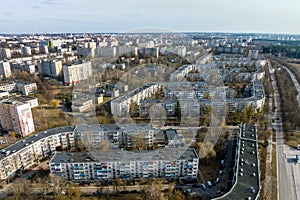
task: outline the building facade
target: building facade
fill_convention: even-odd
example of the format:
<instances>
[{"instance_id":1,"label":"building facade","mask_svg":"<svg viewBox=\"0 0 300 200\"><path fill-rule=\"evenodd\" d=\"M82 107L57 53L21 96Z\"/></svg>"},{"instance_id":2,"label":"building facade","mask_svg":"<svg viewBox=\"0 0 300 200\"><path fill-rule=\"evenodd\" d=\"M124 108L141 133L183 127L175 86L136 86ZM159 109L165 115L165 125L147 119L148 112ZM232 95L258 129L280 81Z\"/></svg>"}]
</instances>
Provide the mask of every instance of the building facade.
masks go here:
<instances>
[{"instance_id":1,"label":"building facade","mask_svg":"<svg viewBox=\"0 0 300 200\"><path fill-rule=\"evenodd\" d=\"M12 75L11 71L11 67L9 62L7 61L0 61L0 76L3 77L10 77Z\"/></svg>"},{"instance_id":2,"label":"building facade","mask_svg":"<svg viewBox=\"0 0 300 200\"><path fill-rule=\"evenodd\" d=\"M10 49L6 48L1 48L0 51L0 58L3 59L10 59L11 57L11 53Z\"/></svg>"},{"instance_id":3,"label":"building facade","mask_svg":"<svg viewBox=\"0 0 300 200\"><path fill-rule=\"evenodd\" d=\"M4 101L0 103L0 120L2 128L3 129L16 132L18 134L23 137L24 137L35 131L35 130L31 108L30 104L17 101L4 100Z\"/></svg>"},{"instance_id":4,"label":"building facade","mask_svg":"<svg viewBox=\"0 0 300 200\"><path fill-rule=\"evenodd\" d=\"M19 170L22 171L28 169L41 160L47 158L55 153L57 147L61 147L61 149L65 149L71 147L75 147L75 140L76 134L74 131L75 127L71 126L61 127L41 132L21 140L14 144L1 150L0 153L0 180L6 180L15 175Z\"/></svg>"},{"instance_id":5,"label":"building facade","mask_svg":"<svg viewBox=\"0 0 300 200\"><path fill-rule=\"evenodd\" d=\"M83 80L87 79L92 76L92 66L90 61L86 62L81 62L81 63L68 66L63 66L63 70L64 82L66 85L73 85Z\"/></svg>"},{"instance_id":6,"label":"building facade","mask_svg":"<svg viewBox=\"0 0 300 200\"><path fill-rule=\"evenodd\" d=\"M199 158L194 149L176 149L178 150L170 149L161 149L156 151L138 152L139 153L120 151L109 151L91 155L86 153L65 153L57 152L53 158L49 161L51 173L61 176L64 180L81 181L107 181L118 178L125 179L150 178L163 178L169 180L176 180L180 178L191 180L196 180L197 178Z\"/></svg>"},{"instance_id":7,"label":"building facade","mask_svg":"<svg viewBox=\"0 0 300 200\"><path fill-rule=\"evenodd\" d=\"M62 75L62 61L54 60L43 60L38 62L38 68L39 74L46 76L54 77L58 77Z\"/></svg>"},{"instance_id":8,"label":"building facade","mask_svg":"<svg viewBox=\"0 0 300 200\"><path fill-rule=\"evenodd\" d=\"M36 83L26 82L21 82L17 81L15 82L5 83L0 85L0 90L10 92L20 92L24 95L34 94L37 93L37 87Z\"/></svg>"}]
</instances>

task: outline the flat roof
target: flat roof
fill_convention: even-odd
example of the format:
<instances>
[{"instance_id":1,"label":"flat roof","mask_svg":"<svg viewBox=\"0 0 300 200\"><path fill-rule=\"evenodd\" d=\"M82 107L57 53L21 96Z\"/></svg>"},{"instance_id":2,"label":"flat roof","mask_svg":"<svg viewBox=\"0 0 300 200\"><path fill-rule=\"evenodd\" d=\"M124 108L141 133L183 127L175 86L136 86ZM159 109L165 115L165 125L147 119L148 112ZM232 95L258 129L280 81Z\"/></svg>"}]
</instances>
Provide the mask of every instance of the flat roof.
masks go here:
<instances>
[{"instance_id":1,"label":"flat roof","mask_svg":"<svg viewBox=\"0 0 300 200\"><path fill-rule=\"evenodd\" d=\"M173 149L163 148L158 150L152 151L133 151L111 150L107 151L86 153L82 152L69 153L61 152L57 152L50 161L50 163L71 163L94 162L131 162L135 161L166 160L181 160L198 159L198 156L194 149L190 148L186 149Z\"/></svg>"},{"instance_id":2,"label":"flat roof","mask_svg":"<svg viewBox=\"0 0 300 200\"><path fill-rule=\"evenodd\" d=\"M178 136L176 130L174 129L167 129L166 132L166 136L168 140L178 140Z\"/></svg>"},{"instance_id":3,"label":"flat roof","mask_svg":"<svg viewBox=\"0 0 300 200\"><path fill-rule=\"evenodd\" d=\"M23 96L11 96L7 99L14 101L29 102L27 101L38 99L35 97L27 96L21 95Z\"/></svg>"},{"instance_id":4,"label":"flat roof","mask_svg":"<svg viewBox=\"0 0 300 200\"><path fill-rule=\"evenodd\" d=\"M0 160L4 159L6 157L6 153L9 152L11 153L9 155L16 153L24 148L28 145L47 137L58 134L59 133L69 132L73 132L75 130L75 126L66 126L64 127L60 127L52 129L47 130L42 132L37 133L30 136L22 139L12 145L9 146L5 148L1 149L0 158Z\"/></svg>"},{"instance_id":5,"label":"flat roof","mask_svg":"<svg viewBox=\"0 0 300 200\"><path fill-rule=\"evenodd\" d=\"M252 200L256 199L259 193L260 189L260 177L258 155L257 148L256 131L256 127L253 125L243 124L240 129L241 131L240 135L244 135L242 134L245 133L245 137L240 136L239 144L239 150L238 154L239 154L237 162L237 171L236 182L230 192L226 193L223 197L217 198L221 200L242 199L246 199L250 197Z\"/></svg>"},{"instance_id":6,"label":"flat roof","mask_svg":"<svg viewBox=\"0 0 300 200\"><path fill-rule=\"evenodd\" d=\"M76 129L79 132L83 133L87 131L89 132L92 131L137 131L141 130L146 131L151 130L153 129L152 125L148 124L84 124L82 125L78 125Z\"/></svg>"}]
</instances>

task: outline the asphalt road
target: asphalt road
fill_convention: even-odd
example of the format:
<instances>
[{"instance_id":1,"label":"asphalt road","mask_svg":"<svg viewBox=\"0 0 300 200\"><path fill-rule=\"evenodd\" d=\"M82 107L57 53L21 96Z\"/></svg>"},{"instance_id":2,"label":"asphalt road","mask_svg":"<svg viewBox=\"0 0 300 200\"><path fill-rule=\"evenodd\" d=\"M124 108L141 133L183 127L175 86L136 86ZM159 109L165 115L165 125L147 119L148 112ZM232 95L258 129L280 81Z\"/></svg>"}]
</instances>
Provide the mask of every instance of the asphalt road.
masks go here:
<instances>
[{"instance_id":1,"label":"asphalt road","mask_svg":"<svg viewBox=\"0 0 300 200\"><path fill-rule=\"evenodd\" d=\"M277 179L278 194L279 200L284 200L288 199L291 200L295 200L300 199L299 193L300 182L299 177L295 177L295 175L299 174L299 163L296 167L294 161L293 163L290 157L291 152L295 152L293 153L296 154L297 150L293 149L288 146L284 144L284 134L282 126L279 94L275 78L273 73L271 73L272 85L274 89L275 105L277 108L274 115L275 121L272 126L276 131L276 143L277 149L276 147L277 161ZM300 94L300 88L299 84L296 80L292 73L288 70L289 73L296 87L299 94ZM272 72L272 67L270 62L267 62L270 68L270 72ZM300 98L297 102L299 103ZM283 68L287 69L284 66Z\"/></svg>"}]
</instances>

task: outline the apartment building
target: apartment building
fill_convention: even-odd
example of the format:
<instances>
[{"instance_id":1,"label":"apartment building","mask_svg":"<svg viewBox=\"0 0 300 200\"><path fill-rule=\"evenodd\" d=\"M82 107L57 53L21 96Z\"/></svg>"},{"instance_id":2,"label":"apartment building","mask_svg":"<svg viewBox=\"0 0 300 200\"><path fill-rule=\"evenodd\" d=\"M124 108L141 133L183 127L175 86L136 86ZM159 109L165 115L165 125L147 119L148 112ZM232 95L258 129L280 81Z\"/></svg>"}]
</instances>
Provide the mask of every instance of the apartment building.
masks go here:
<instances>
[{"instance_id":1,"label":"apartment building","mask_svg":"<svg viewBox=\"0 0 300 200\"><path fill-rule=\"evenodd\" d=\"M39 105L38 102L38 98L33 97L29 96L10 96L9 99L11 101L16 101L24 103L28 103L30 104L30 108L34 108L38 106Z\"/></svg>"},{"instance_id":2,"label":"apartment building","mask_svg":"<svg viewBox=\"0 0 300 200\"><path fill-rule=\"evenodd\" d=\"M106 140L109 144L108 148L112 149L121 148L129 149L135 147L135 142L140 139L145 147L152 147L154 142L154 137L155 131L152 126L150 126L147 124L122 124L118 125L114 124L102 124L104 125L96 124L89 125L82 125L78 126L77 130L80 134L83 141L88 147L90 149L94 149L101 148L101 141Z\"/></svg>"},{"instance_id":3,"label":"apartment building","mask_svg":"<svg viewBox=\"0 0 300 200\"><path fill-rule=\"evenodd\" d=\"M39 74L46 76L54 77L58 77L62 75L62 61L54 60L42 60L38 62L38 70Z\"/></svg>"},{"instance_id":4,"label":"apartment building","mask_svg":"<svg viewBox=\"0 0 300 200\"><path fill-rule=\"evenodd\" d=\"M10 59L11 57L11 53L10 49L6 48L1 48L0 51L0 58L3 59Z\"/></svg>"},{"instance_id":5,"label":"apartment building","mask_svg":"<svg viewBox=\"0 0 300 200\"><path fill-rule=\"evenodd\" d=\"M80 98L76 98L75 102L74 100L72 106L72 112L82 112L91 111L94 107L93 101L91 99L87 99L87 98L82 97Z\"/></svg>"},{"instance_id":6,"label":"apartment building","mask_svg":"<svg viewBox=\"0 0 300 200\"><path fill-rule=\"evenodd\" d=\"M250 89L251 87L251 96L247 98L230 98L226 99L229 110L229 112L239 112L243 110L245 106L249 107L251 106L254 110L254 111L261 110L262 110L265 102L265 98L263 82L255 81L251 84Z\"/></svg>"},{"instance_id":7,"label":"apartment building","mask_svg":"<svg viewBox=\"0 0 300 200\"><path fill-rule=\"evenodd\" d=\"M96 50L96 42L87 42L89 43L84 43L84 45L79 46L77 50L77 55L80 57L85 57L89 56L93 58L95 56Z\"/></svg>"},{"instance_id":8,"label":"apartment building","mask_svg":"<svg viewBox=\"0 0 300 200\"><path fill-rule=\"evenodd\" d=\"M24 95L28 95L37 93L37 87L36 83L24 82L16 82L17 90L18 91L22 93Z\"/></svg>"},{"instance_id":9,"label":"apartment building","mask_svg":"<svg viewBox=\"0 0 300 200\"><path fill-rule=\"evenodd\" d=\"M154 145L156 145L158 147L177 148L181 148L185 146L185 140L182 134L173 129L168 129L166 130L158 130L155 132L154 139Z\"/></svg>"},{"instance_id":10,"label":"apartment building","mask_svg":"<svg viewBox=\"0 0 300 200\"><path fill-rule=\"evenodd\" d=\"M28 169L41 160L47 158L55 153L57 147L61 147L61 149L65 149L71 147L75 147L75 139L76 135L74 126L69 126L65 127L61 127L45 131L38 133L19 141L11 146L5 148L0 151L0 180L6 180L15 175L18 171L22 171Z\"/></svg>"},{"instance_id":11,"label":"apartment building","mask_svg":"<svg viewBox=\"0 0 300 200\"><path fill-rule=\"evenodd\" d=\"M131 152L123 151L110 151L100 152L92 155L87 153L69 153L57 152L49 162L50 168L50 172L59 176L66 180L79 181L105 181L120 178L125 179L148 178L163 178L169 180L176 180L180 178L191 180L196 180L197 178L199 158L194 149L160 149L156 151Z\"/></svg>"},{"instance_id":12,"label":"apartment building","mask_svg":"<svg viewBox=\"0 0 300 200\"><path fill-rule=\"evenodd\" d=\"M21 54L24 56L31 56L32 55L31 48L32 47L24 46L24 44L21 48Z\"/></svg>"},{"instance_id":13,"label":"apartment building","mask_svg":"<svg viewBox=\"0 0 300 200\"><path fill-rule=\"evenodd\" d=\"M47 45L45 45L41 44L39 47L39 52L42 54L49 54L49 49Z\"/></svg>"},{"instance_id":14,"label":"apartment building","mask_svg":"<svg viewBox=\"0 0 300 200\"><path fill-rule=\"evenodd\" d=\"M63 66L63 70L64 82L66 85L73 85L83 80L87 79L92 76L92 65L90 61L86 62L80 62L80 63L67 66Z\"/></svg>"},{"instance_id":15,"label":"apartment building","mask_svg":"<svg viewBox=\"0 0 300 200\"><path fill-rule=\"evenodd\" d=\"M116 57L117 53L117 47L103 47L99 46L98 48L97 46L96 52L97 56L102 57Z\"/></svg>"},{"instance_id":16,"label":"apartment building","mask_svg":"<svg viewBox=\"0 0 300 200\"><path fill-rule=\"evenodd\" d=\"M32 113L31 111L31 107L29 103L24 103L19 101L5 100L1 102L0 103L0 121L2 128L3 129L16 132L18 134L23 137L24 137L35 131L35 130Z\"/></svg>"},{"instance_id":17,"label":"apartment building","mask_svg":"<svg viewBox=\"0 0 300 200\"><path fill-rule=\"evenodd\" d=\"M159 91L161 87L161 84L157 83L149 83L130 92L111 101L111 110L112 114L116 116L120 116L124 115L129 112L129 108L132 101L136 102L139 106L141 100L145 99L152 96L155 92Z\"/></svg>"},{"instance_id":18,"label":"apartment building","mask_svg":"<svg viewBox=\"0 0 300 200\"><path fill-rule=\"evenodd\" d=\"M20 92L24 95L26 95L35 94L37 91L37 87L36 83L26 82L13 81L13 82L1 84L0 86L0 90L10 92Z\"/></svg>"},{"instance_id":19,"label":"apartment building","mask_svg":"<svg viewBox=\"0 0 300 200\"><path fill-rule=\"evenodd\" d=\"M12 66L20 70L25 71L31 74L34 74L36 71L36 66L33 64L19 64L21 65L16 66L18 67Z\"/></svg>"},{"instance_id":20,"label":"apartment building","mask_svg":"<svg viewBox=\"0 0 300 200\"><path fill-rule=\"evenodd\" d=\"M153 57L157 58L159 57L159 53L160 51L158 47L154 48L141 48L138 50L139 54L143 54L141 55L148 57Z\"/></svg>"},{"instance_id":21,"label":"apartment building","mask_svg":"<svg viewBox=\"0 0 300 200\"><path fill-rule=\"evenodd\" d=\"M141 100L139 106L139 112L140 116L145 117L149 116L149 109L152 107L152 109L156 109L158 110L165 109L167 116L174 116L176 113L178 103L176 102L179 100L173 99L167 99L163 100ZM155 106L154 108L153 106L154 104Z\"/></svg>"},{"instance_id":22,"label":"apartment building","mask_svg":"<svg viewBox=\"0 0 300 200\"><path fill-rule=\"evenodd\" d=\"M131 102L135 102L139 107L139 114L142 116L148 116L150 108L159 110L164 109L167 115L174 115L177 108L177 103L179 103L182 116L183 115L189 115L196 116L200 114L200 107L203 106L213 105L213 107L224 111L226 106L228 106L230 112L241 112L246 106L248 107L252 106L255 111L263 108L265 100L264 89L262 82L258 81L253 81L250 86L250 96L243 98L229 98L226 96L230 96L226 87L218 87L216 88L208 87L205 82L180 82L150 83L134 90L126 94L115 99L111 103L112 113L116 116L125 116L129 111ZM164 91L164 99L158 100L146 100L158 91Z\"/></svg>"},{"instance_id":23,"label":"apartment building","mask_svg":"<svg viewBox=\"0 0 300 200\"><path fill-rule=\"evenodd\" d=\"M9 62L7 61L0 61L0 77L10 77L12 75L11 71L11 67Z\"/></svg>"},{"instance_id":24,"label":"apartment building","mask_svg":"<svg viewBox=\"0 0 300 200\"><path fill-rule=\"evenodd\" d=\"M261 187L260 178L261 173L260 172L260 165L258 155L257 127L255 125L245 124L241 124L240 127L237 140L235 154L235 163L233 169L233 177L232 182L233 186L232 189L221 197L215 199L215 200L236 199L258 199L259 197Z\"/></svg>"}]
</instances>

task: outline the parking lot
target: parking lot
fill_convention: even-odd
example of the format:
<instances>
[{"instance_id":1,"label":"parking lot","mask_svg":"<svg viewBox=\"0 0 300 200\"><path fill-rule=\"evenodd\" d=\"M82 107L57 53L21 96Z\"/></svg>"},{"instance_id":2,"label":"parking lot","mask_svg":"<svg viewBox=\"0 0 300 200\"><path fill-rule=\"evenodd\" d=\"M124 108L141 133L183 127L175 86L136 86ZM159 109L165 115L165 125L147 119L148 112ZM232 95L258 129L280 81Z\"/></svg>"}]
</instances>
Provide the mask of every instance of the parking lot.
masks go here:
<instances>
[{"instance_id":1,"label":"parking lot","mask_svg":"<svg viewBox=\"0 0 300 200\"><path fill-rule=\"evenodd\" d=\"M196 197L197 196L204 200L209 199L220 196L226 193L230 189L232 185L233 169L235 161L234 159L236 150L236 138L232 135L227 139L225 147L222 153L222 160L220 161L218 169L217 168L215 172L217 176L218 177L214 180L205 180L205 182L201 181L197 184L190 184L185 187L182 188L183 193L187 195L195 196Z\"/></svg>"}]
</instances>

